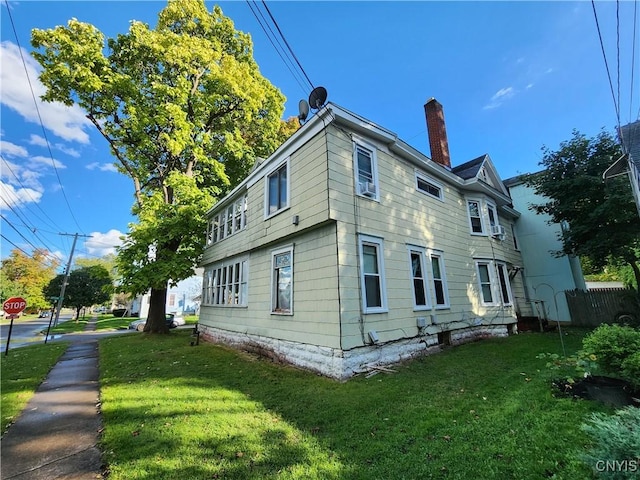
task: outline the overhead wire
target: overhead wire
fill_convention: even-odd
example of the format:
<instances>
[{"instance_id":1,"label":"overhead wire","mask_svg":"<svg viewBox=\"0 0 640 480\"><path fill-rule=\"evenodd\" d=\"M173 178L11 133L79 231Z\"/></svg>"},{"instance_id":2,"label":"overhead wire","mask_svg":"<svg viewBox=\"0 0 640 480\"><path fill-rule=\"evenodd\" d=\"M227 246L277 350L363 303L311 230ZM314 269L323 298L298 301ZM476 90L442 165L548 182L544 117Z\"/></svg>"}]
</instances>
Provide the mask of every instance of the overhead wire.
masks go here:
<instances>
[{"instance_id":1,"label":"overhead wire","mask_svg":"<svg viewBox=\"0 0 640 480\"><path fill-rule=\"evenodd\" d=\"M637 19L637 10L638 0L635 0L634 3L633 26L632 47L631 74L630 89L631 87L630 97L629 118L630 122L632 121L633 103L634 82L635 64L635 53L636 41ZM640 108L638 112L637 120L640 119Z\"/></svg>"},{"instance_id":2,"label":"overhead wire","mask_svg":"<svg viewBox=\"0 0 640 480\"><path fill-rule=\"evenodd\" d=\"M43 213L46 218L46 220L39 217L35 212L30 212L33 214L41 221L43 221L51 227L55 229L62 230L59 226L57 226L52 218L42 209L37 201L33 197L31 194L31 190L23 184L21 179L18 176L13 170L10 163L0 154L0 158L4 162L6 166L13 176L17 181L35 206Z\"/></svg>"},{"instance_id":3,"label":"overhead wire","mask_svg":"<svg viewBox=\"0 0 640 480\"><path fill-rule=\"evenodd\" d=\"M302 78L295 71L295 67L293 63L286 53L285 49L279 42L275 34L268 23L266 19L258 7L256 3L251 0L246 0L246 2L257 21L265 34L265 35L276 51L276 52L302 90L306 95L308 92L307 88L303 85Z\"/></svg>"},{"instance_id":4,"label":"overhead wire","mask_svg":"<svg viewBox=\"0 0 640 480\"><path fill-rule=\"evenodd\" d=\"M277 22L273 16L265 1L266 0L262 0L262 3L284 42L292 56L298 66L311 87L312 91L315 88L313 82L309 78L306 72L299 61L286 38L282 32Z\"/></svg>"},{"instance_id":5,"label":"overhead wire","mask_svg":"<svg viewBox=\"0 0 640 480\"><path fill-rule=\"evenodd\" d=\"M619 108L615 93L614 91L613 84L604 46L601 30L595 5L595 0L591 0L592 7L597 30L602 53L604 61L608 79L615 110L618 130L620 126L620 119Z\"/></svg>"},{"instance_id":6,"label":"overhead wire","mask_svg":"<svg viewBox=\"0 0 640 480\"><path fill-rule=\"evenodd\" d=\"M84 233L77 220L74 214L64 189L53 155L50 143L48 139L36 97L28 71L15 25L8 0L5 0L6 7L18 48L25 73L37 114L38 118L47 147L49 155L53 167L59 184L61 188L62 194L68 209L70 215L79 230Z\"/></svg>"}]
</instances>

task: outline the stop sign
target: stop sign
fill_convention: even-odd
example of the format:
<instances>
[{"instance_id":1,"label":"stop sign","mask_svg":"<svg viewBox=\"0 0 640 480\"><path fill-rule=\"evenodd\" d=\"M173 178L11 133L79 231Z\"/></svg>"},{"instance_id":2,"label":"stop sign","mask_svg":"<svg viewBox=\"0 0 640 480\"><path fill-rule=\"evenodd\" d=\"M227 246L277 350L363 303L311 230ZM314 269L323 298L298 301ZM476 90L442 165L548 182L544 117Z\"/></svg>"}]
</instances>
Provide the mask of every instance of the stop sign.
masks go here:
<instances>
[{"instance_id":1,"label":"stop sign","mask_svg":"<svg viewBox=\"0 0 640 480\"><path fill-rule=\"evenodd\" d=\"M3 309L5 313L11 315L18 314L23 311L26 307L26 302L23 298L19 297L13 297L6 300L3 304Z\"/></svg>"}]
</instances>

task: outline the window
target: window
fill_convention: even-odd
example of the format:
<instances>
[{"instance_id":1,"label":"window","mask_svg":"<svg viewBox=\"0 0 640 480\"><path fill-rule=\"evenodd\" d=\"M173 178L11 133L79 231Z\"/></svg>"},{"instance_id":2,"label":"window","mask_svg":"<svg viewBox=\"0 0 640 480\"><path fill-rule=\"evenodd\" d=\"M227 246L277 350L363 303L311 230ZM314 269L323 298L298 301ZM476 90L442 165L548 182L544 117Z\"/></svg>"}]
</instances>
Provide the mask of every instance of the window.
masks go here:
<instances>
[{"instance_id":1,"label":"window","mask_svg":"<svg viewBox=\"0 0 640 480\"><path fill-rule=\"evenodd\" d=\"M429 195L440 200L443 200L443 189L441 185L425 176L420 174L416 173L416 189L422 193Z\"/></svg>"},{"instance_id":2,"label":"window","mask_svg":"<svg viewBox=\"0 0 640 480\"><path fill-rule=\"evenodd\" d=\"M512 305L512 298L507 267L504 262L484 261L476 261L482 304L485 305Z\"/></svg>"},{"instance_id":3,"label":"window","mask_svg":"<svg viewBox=\"0 0 640 480\"><path fill-rule=\"evenodd\" d=\"M244 229L247 225L247 196L245 195L225 208L222 213L216 215L209 221L207 237L207 244L215 243Z\"/></svg>"},{"instance_id":4,"label":"window","mask_svg":"<svg viewBox=\"0 0 640 480\"><path fill-rule=\"evenodd\" d=\"M468 200L468 209L471 228L472 233L483 233L483 228L481 212L481 202L473 200Z\"/></svg>"},{"instance_id":5,"label":"window","mask_svg":"<svg viewBox=\"0 0 640 480\"><path fill-rule=\"evenodd\" d=\"M377 164L375 148L368 148L356 143L354 146L354 165L357 194L363 196L377 200L379 199L377 172Z\"/></svg>"},{"instance_id":6,"label":"window","mask_svg":"<svg viewBox=\"0 0 640 480\"><path fill-rule=\"evenodd\" d=\"M275 214L289 206L289 197L288 193L289 189L289 162L287 161L266 177L266 209L265 216L268 217Z\"/></svg>"},{"instance_id":7,"label":"window","mask_svg":"<svg viewBox=\"0 0 640 480\"><path fill-rule=\"evenodd\" d=\"M411 247L409 251L411 273L413 292L413 298L414 310L422 310L430 308L430 302L427 284L426 272L424 266L424 251L425 250Z\"/></svg>"},{"instance_id":8,"label":"window","mask_svg":"<svg viewBox=\"0 0 640 480\"><path fill-rule=\"evenodd\" d=\"M435 304L436 308L449 308L449 300L444 267L444 261L442 253L431 252L430 255L431 262L433 287L435 295Z\"/></svg>"},{"instance_id":9,"label":"window","mask_svg":"<svg viewBox=\"0 0 640 480\"><path fill-rule=\"evenodd\" d=\"M362 235L359 240L361 272L361 285L363 308L364 313L370 313L387 312L387 307L384 274L383 247L382 239Z\"/></svg>"},{"instance_id":10,"label":"window","mask_svg":"<svg viewBox=\"0 0 640 480\"><path fill-rule=\"evenodd\" d=\"M488 215L489 223L491 227L498 225L498 218L497 211L495 205L487 203L487 211Z\"/></svg>"},{"instance_id":11,"label":"window","mask_svg":"<svg viewBox=\"0 0 640 480\"><path fill-rule=\"evenodd\" d=\"M478 262L477 265L480 287L481 296L483 304L493 304L493 297L490 270L490 263L486 262Z\"/></svg>"},{"instance_id":12,"label":"window","mask_svg":"<svg viewBox=\"0 0 640 480\"><path fill-rule=\"evenodd\" d=\"M503 305L511 305L511 294L508 273L506 264L502 263L497 263L496 266L497 270L500 289L501 299Z\"/></svg>"},{"instance_id":13,"label":"window","mask_svg":"<svg viewBox=\"0 0 640 480\"><path fill-rule=\"evenodd\" d=\"M203 304L207 305L224 306L247 306L248 302L248 259L245 258L235 261L216 264L205 269L203 285Z\"/></svg>"},{"instance_id":14,"label":"window","mask_svg":"<svg viewBox=\"0 0 640 480\"><path fill-rule=\"evenodd\" d=\"M272 252L272 293L271 312L278 314L292 314L293 286L293 246Z\"/></svg>"},{"instance_id":15,"label":"window","mask_svg":"<svg viewBox=\"0 0 640 480\"><path fill-rule=\"evenodd\" d=\"M467 199L469 220L471 232L473 234L486 235L487 233L491 235L504 235L504 229L500 227L498 212L496 205L485 200L477 199Z\"/></svg>"},{"instance_id":16,"label":"window","mask_svg":"<svg viewBox=\"0 0 640 480\"><path fill-rule=\"evenodd\" d=\"M515 250L519 250L519 247L514 224L511 224L511 229L513 242L514 248Z\"/></svg>"}]
</instances>

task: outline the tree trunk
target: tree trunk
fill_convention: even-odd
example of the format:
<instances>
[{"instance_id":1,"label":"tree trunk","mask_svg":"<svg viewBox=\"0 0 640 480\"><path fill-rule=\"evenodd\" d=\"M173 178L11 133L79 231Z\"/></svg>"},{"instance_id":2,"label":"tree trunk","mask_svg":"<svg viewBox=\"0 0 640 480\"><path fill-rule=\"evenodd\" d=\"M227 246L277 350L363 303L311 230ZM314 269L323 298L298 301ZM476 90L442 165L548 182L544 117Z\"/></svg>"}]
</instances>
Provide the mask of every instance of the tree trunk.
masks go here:
<instances>
[{"instance_id":1,"label":"tree trunk","mask_svg":"<svg viewBox=\"0 0 640 480\"><path fill-rule=\"evenodd\" d=\"M166 306L167 288L161 289L151 288L148 316L147 321L144 328L144 332L153 333L169 333L169 328L167 324L165 316L166 312Z\"/></svg>"}]
</instances>

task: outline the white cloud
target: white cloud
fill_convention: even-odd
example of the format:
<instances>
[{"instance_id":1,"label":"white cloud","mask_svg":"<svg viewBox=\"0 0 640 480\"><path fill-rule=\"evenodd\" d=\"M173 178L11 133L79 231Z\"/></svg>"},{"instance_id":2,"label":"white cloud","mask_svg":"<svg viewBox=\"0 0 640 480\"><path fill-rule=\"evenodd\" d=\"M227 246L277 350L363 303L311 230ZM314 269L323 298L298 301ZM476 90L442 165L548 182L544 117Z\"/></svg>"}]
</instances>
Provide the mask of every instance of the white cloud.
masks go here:
<instances>
[{"instance_id":1,"label":"white cloud","mask_svg":"<svg viewBox=\"0 0 640 480\"><path fill-rule=\"evenodd\" d=\"M58 150L66 154L76 158L80 157L80 152L73 148L69 147L61 143L55 143L51 148ZM30 137L29 144L44 147L48 146L47 140L40 136L35 134L31 134Z\"/></svg>"},{"instance_id":2,"label":"white cloud","mask_svg":"<svg viewBox=\"0 0 640 480\"><path fill-rule=\"evenodd\" d=\"M87 170L95 170L97 169L101 171L117 172L118 171L116 167L113 163L107 163L101 164L98 162L93 162L91 163L86 165Z\"/></svg>"},{"instance_id":3,"label":"white cloud","mask_svg":"<svg viewBox=\"0 0 640 480\"><path fill-rule=\"evenodd\" d=\"M25 50L8 41L2 41L0 45L0 81L1 89L0 102L16 112L27 121L39 124L41 117L43 125L57 136L69 141L76 141L85 144L89 143L89 137L84 129L93 127L82 110L76 106L69 107L58 102L50 103L41 101L39 97L47 91L38 78L39 65ZM38 103L37 109L34 101L34 94Z\"/></svg>"},{"instance_id":4,"label":"white cloud","mask_svg":"<svg viewBox=\"0 0 640 480\"><path fill-rule=\"evenodd\" d=\"M122 238L124 234L118 230L112 229L105 233L97 232L92 232L90 238L85 243L85 247L88 253L92 255L103 256L110 253L115 254L116 252L116 247L122 245L123 241Z\"/></svg>"},{"instance_id":5,"label":"white cloud","mask_svg":"<svg viewBox=\"0 0 640 480\"><path fill-rule=\"evenodd\" d=\"M516 95L516 90L512 87L507 87L501 89L492 96L489 103L482 108L486 109L493 109L498 107L502 105L504 101L505 101L511 98Z\"/></svg>"},{"instance_id":6,"label":"white cloud","mask_svg":"<svg viewBox=\"0 0 640 480\"><path fill-rule=\"evenodd\" d=\"M36 167L38 163L49 167L53 166L57 169L65 169L66 165L59 161L50 157L42 156L34 156L30 158L32 166Z\"/></svg>"},{"instance_id":7,"label":"white cloud","mask_svg":"<svg viewBox=\"0 0 640 480\"><path fill-rule=\"evenodd\" d=\"M23 147L4 140L0 140L0 154L1 154L7 157L26 157L28 154L27 150Z\"/></svg>"},{"instance_id":8,"label":"white cloud","mask_svg":"<svg viewBox=\"0 0 640 480\"><path fill-rule=\"evenodd\" d=\"M80 156L80 152L79 152L75 149L68 147L63 144L59 143L54 144L54 148L66 154L75 158L79 158Z\"/></svg>"},{"instance_id":9,"label":"white cloud","mask_svg":"<svg viewBox=\"0 0 640 480\"><path fill-rule=\"evenodd\" d=\"M30 137L29 143L32 145L40 146L45 147L47 146L47 142L46 139L40 136L35 134L31 134Z\"/></svg>"},{"instance_id":10,"label":"white cloud","mask_svg":"<svg viewBox=\"0 0 640 480\"><path fill-rule=\"evenodd\" d=\"M0 210L6 210L12 207L28 203L38 203L42 196L42 192L29 188L17 188L3 181L0 181Z\"/></svg>"}]
</instances>

